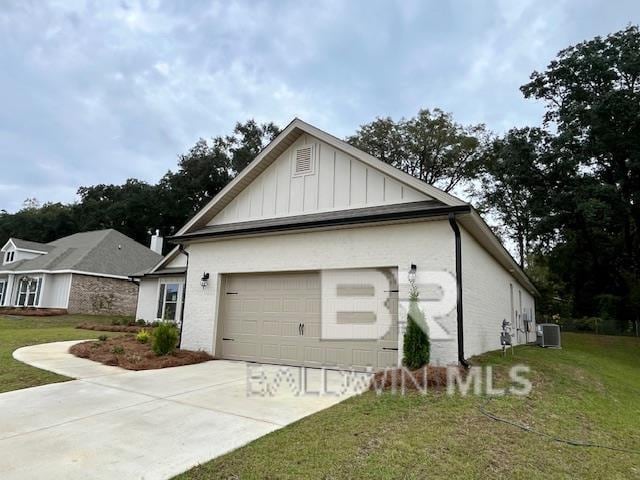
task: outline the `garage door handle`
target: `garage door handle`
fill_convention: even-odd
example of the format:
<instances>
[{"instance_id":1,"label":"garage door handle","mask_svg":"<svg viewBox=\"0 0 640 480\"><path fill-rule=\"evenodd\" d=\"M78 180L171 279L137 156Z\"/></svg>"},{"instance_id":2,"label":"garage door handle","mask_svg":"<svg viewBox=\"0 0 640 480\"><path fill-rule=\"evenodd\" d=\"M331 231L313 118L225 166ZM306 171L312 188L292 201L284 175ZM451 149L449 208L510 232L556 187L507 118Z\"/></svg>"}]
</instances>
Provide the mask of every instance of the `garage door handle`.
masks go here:
<instances>
[{"instance_id":1,"label":"garage door handle","mask_svg":"<svg viewBox=\"0 0 640 480\"><path fill-rule=\"evenodd\" d=\"M304 337L304 329L305 325L306 324L302 323L302 334Z\"/></svg>"},{"instance_id":2,"label":"garage door handle","mask_svg":"<svg viewBox=\"0 0 640 480\"><path fill-rule=\"evenodd\" d=\"M302 335L302 323L299 323L299 335Z\"/></svg>"},{"instance_id":3,"label":"garage door handle","mask_svg":"<svg viewBox=\"0 0 640 480\"><path fill-rule=\"evenodd\" d=\"M387 347L383 347L382 350L394 351L398 351L398 348Z\"/></svg>"},{"instance_id":4,"label":"garage door handle","mask_svg":"<svg viewBox=\"0 0 640 480\"><path fill-rule=\"evenodd\" d=\"M239 293L237 292L226 292L227 295L236 295Z\"/></svg>"},{"instance_id":5,"label":"garage door handle","mask_svg":"<svg viewBox=\"0 0 640 480\"><path fill-rule=\"evenodd\" d=\"M232 338L224 338L223 336L222 340L225 341L234 341L234 339Z\"/></svg>"}]
</instances>

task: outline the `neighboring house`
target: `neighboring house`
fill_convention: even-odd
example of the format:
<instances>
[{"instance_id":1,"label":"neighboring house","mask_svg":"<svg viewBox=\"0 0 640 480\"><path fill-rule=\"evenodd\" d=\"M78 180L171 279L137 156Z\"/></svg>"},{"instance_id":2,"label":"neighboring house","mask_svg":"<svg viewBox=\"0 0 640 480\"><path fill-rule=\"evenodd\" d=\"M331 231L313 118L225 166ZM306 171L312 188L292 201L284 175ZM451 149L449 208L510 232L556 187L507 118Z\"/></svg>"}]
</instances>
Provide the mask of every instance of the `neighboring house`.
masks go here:
<instances>
[{"instance_id":1,"label":"neighboring house","mask_svg":"<svg viewBox=\"0 0 640 480\"><path fill-rule=\"evenodd\" d=\"M180 322L183 309L181 347L204 350L219 358L294 365L358 368L398 366L402 358L402 339L407 315L398 303L408 297L407 275L416 271L425 310L433 314L447 304L432 332L431 362L449 364L499 347L503 319L512 322L515 343L535 341L535 301L536 289L472 206L387 164L296 118L229 184L170 240L179 245L140 280L139 319L169 318ZM382 321L387 325L377 341L366 338ZM353 334L338 340L346 325Z\"/></svg>"},{"instance_id":2,"label":"neighboring house","mask_svg":"<svg viewBox=\"0 0 640 480\"><path fill-rule=\"evenodd\" d=\"M74 234L45 244L14 238L10 238L0 250L2 257L0 268L0 307L25 307L61 309L74 313L134 315L136 309L138 286L128 278L135 272L152 267L163 257L114 229Z\"/></svg>"}]
</instances>

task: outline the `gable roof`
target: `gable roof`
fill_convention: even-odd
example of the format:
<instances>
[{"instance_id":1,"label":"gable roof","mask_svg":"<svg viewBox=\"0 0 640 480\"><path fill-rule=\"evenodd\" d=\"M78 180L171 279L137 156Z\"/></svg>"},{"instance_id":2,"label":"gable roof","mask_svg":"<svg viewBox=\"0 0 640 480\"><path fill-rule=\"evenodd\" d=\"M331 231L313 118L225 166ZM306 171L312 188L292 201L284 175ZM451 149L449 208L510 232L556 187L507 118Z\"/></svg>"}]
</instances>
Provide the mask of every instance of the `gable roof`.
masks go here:
<instances>
[{"instance_id":1,"label":"gable roof","mask_svg":"<svg viewBox=\"0 0 640 480\"><path fill-rule=\"evenodd\" d=\"M45 245L49 252L32 259L17 261L0 267L0 272L39 272L74 271L122 277L126 277L135 272L150 268L161 260L161 256L121 233L111 229L78 233L56 240Z\"/></svg>"},{"instance_id":2,"label":"gable roof","mask_svg":"<svg viewBox=\"0 0 640 480\"><path fill-rule=\"evenodd\" d=\"M29 241L13 237L11 237L5 244L0 251L6 251L9 244L11 244L16 248L14 249L37 253L47 253L53 249L54 247L46 244L37 242Z\"/></svg>"},{"instance_id":3,"label":"gable roof","mask_svg":"<svg viewBox=\"0 0 640 480\"><path fill-rule=\"evenodd\" d=\"M336 137L325 132L295 117L270 144L265 147L247 167L179 230L171 239L178 242L200 236L212 235L214 231L231 229L242 230L249 222L241 222L246 225L230 224L222 227L208 228L207 224L243 190L254 180L303 134L307 133L388 176L421 192L438 202L444 207L449 207L452 214L459 215L461 224L500 264L512 274L533 294L538 294L536 287L486 223L470 204L456 197L418 179L384 162ZM304 217L308 219L311 214L298 216L301 222ZM154 269L166 264L163 260ZM341 210L342 215L349 211ZM290 216L288 222L293 220Z\"/></svg>"},{"instance_id":4,"label":"gable roof","mask_svg":"<svg viewBox=\"0 0 640 480\"><path fill-rule=\"evenodd\" d=\"M317 128L296 117L271 143L264 148L248 166L244 169L204 207L176 233L177 238L193 230L203 227L246 187L255 179L304 133L308 134L357 159L369 166L427 195L432 198L450 206L467 205L467 203L443 191L383 162L363 151L356 148L344 141Z\"/></svg>"}]
</instances>

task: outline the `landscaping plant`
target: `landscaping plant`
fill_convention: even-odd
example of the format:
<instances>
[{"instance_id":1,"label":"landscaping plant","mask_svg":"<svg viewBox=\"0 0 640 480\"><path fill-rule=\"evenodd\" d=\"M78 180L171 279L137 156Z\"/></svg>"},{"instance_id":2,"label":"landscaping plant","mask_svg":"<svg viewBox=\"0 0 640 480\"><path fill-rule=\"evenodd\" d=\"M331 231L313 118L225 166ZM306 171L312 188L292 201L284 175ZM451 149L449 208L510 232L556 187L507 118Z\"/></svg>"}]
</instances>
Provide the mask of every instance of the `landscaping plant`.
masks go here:
<instances>
[{"instance_id":1,"label":"landscaping plant","mask_svg":"<svg viewBox=\"0 0 640 480\"><path fill-rule=\"evenodd\" d=\"M148 343L149 340L151 336L148 330L144 329L143 329L138 332L136 336L136 340L141 343Z\"/></svg>"},{"instance_id":2,"label":"landscaping plant","mask_svg":"<svg viewBox=\"0 0 640 480\"><path fill-rule=\"evenodd\" d=\"M414 370L421 368L429 363L430 355L430 344L428 336L428 330L424 314L420 308L418 300L419 294L416 287L412 284L410 295L410 300L409 309L407 317L407 328L404 338L403 347L404 353L403 364L408 368Z\"/></svg>"},{"instance_id":3,"label":"landscaping plant","mask_svg":"<svg viewBox=\"0 0 640 480\"><path fill-rule=\"evenodd\" d=\"M99 341L103 342L107 340L108 336L103 334L98 337Z\"/></svg>"},{"instance_id":4,"label":"landscaping plant","mask_svg":"<svg viewBox=\"0 0 640 480\"><path fill-rule=\"evenodd\" d=\"M178 331L176 327L169 323L160 323L159 326L154 329L153 334L153 341L152 348L156 355L166 355L174 351L176 347L178 339Z\"/></svg>"}]
</instances>

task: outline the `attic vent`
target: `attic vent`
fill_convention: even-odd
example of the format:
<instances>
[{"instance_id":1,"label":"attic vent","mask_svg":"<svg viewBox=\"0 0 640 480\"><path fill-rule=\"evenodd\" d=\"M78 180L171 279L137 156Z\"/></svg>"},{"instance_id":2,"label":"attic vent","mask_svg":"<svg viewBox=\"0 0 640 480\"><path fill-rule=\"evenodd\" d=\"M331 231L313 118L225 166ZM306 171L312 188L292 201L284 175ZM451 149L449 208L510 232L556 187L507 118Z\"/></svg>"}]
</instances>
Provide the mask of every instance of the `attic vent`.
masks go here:
<instances>
[{"instance_id":1,"label":"attic vent","mask_svg":"<svg viewBox=\"0 0 640 480\"><path fill-rule=\"evenodd\" d=\"M314 173L314 145L309 145L295 149L295 160L294 175L308 175Z\"/></svg>"}]
</instances>

